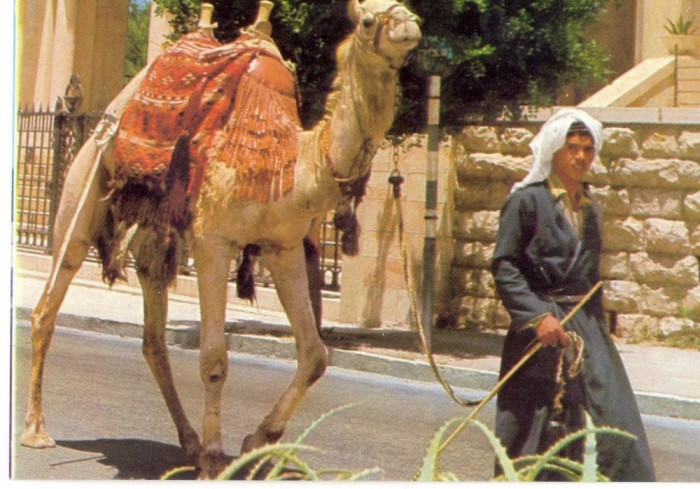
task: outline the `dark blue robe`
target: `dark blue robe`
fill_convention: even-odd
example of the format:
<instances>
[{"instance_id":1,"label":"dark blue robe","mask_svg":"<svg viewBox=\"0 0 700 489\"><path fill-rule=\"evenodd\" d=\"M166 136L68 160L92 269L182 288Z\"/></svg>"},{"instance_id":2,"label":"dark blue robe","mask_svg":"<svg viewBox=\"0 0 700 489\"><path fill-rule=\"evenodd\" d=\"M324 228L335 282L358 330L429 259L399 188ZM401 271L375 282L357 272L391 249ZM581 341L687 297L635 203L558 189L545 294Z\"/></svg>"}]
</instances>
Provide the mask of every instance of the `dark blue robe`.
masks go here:
<instances>
[{"instance_id":1,"label":"dark blue robe","mask_svg":"<svg viewBox=\"0 0 700 489\"><path fill-rule=\"evenodd\" d=\"M532 184L510 194L502 210L492 268L498 294L509 312L512 321L504 343L501 366L501 377L521 358L536 337L532 320L548 313L561 319L575 306L574 301L565 301L560 297L586 294L598 281L601 244L601 212L597 203L593 201L587 188L584 193L592 203L583 207L580 237L568 220L549 188L547 181ZM583 372L567 384L565 402L570 432L583 423L582 408L588 412L597 426L614 426L638 436L636 441L610 436L598 436L598 464L603 474L615 481L654 481L655 476L650 450L634 395L618 352L608 333L602 302L602 293L598 292L566 325L566 329L578 333L584 342ZM510 458L528 454L540 453L552 443L552 408L557 387L555 370L559 355L558 347L544 347L509 380L497 396L496 433L507 448Z\"/></svg>"}]
</instances>

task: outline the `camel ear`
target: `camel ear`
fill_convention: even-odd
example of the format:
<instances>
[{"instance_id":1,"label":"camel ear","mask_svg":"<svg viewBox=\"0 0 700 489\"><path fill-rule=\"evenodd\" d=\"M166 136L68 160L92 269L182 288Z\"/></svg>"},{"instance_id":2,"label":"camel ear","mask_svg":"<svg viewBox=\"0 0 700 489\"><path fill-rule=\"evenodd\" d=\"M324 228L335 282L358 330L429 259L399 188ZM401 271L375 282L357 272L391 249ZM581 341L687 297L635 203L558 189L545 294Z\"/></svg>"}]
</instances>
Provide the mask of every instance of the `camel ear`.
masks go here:
<instances>
[{"instance_id":1,"label":"camel ear","mask_svg":"<svg viewBox=\"0 0 700 489\"><path fill-rule=\"evenodd\" d=\"M348 0L348 15L355 25L359 24L362 14L361 8L359 0Z\"/></svg>"}]
</instances>

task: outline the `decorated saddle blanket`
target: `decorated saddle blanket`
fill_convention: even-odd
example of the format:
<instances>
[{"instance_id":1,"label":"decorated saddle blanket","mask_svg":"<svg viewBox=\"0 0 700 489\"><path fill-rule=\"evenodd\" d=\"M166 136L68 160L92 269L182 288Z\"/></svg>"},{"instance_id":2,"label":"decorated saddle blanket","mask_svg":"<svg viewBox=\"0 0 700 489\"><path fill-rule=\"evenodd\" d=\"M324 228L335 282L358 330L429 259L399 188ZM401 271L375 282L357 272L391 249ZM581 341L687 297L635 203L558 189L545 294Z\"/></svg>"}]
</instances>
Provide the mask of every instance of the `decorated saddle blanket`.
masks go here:
<instances>
[{"instance_id":1,"label":"decorated saddle blanket","mask_svg":"<svg viewBox=\"0 0 700 489\"><path fill-rule=\"evenodd\" d=\"M294 73L284 62L274 43L268 38L250 31L243 34L234 42L222 45L207 31L198 31L185 36L163 53L152 65L136 96L129 102L121 118L114 146L115 164L114 186L117 190L131 187L162 195L171 191L173 153L178 141L187 141L189 171L186 177L186 194L189 199L197 196L209 165L218 164L235 169L235 185L230 189L234 198L264 202L274 201L290 191L294 184L294 168L297 156L297 137L301 126L298 114L298 92Z\"/></svg>"}]
</instances>

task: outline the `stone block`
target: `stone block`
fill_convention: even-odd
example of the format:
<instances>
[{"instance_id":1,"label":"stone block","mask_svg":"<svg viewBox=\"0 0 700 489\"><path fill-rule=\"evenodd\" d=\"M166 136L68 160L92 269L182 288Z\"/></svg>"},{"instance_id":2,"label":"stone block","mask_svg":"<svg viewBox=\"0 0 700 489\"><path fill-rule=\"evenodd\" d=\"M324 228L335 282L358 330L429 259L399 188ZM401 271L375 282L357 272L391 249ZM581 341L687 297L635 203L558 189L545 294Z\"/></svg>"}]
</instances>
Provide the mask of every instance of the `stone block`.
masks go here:
<instances>
[{"instance_id":1,"label":"stone block","mask_svg":"<svg viewBox=\"0 0 700 489\"><path fill-rule=\"evenodd\" d=\"M610 180L607 167L603 164L600 158L596 158L593 163L585 180L592 185L597 186L603 186L608 185Z\"/></svg>"},{"instance_id":2,"label":"stone block","mask_svg":"<svg viewBox=\"0 0 700 489\"><path fill-rule=\"evenodd\" d=\"M494 314L497 307L498 301L496 299L488 298L477 298L475 302L475 306L472 317L475 326L480 327L486 325L490 325L493 321Z\"/></svg>"},{"instance_id":3,"label":"stone block","mask_svg":"<svg viewBox=\"0 0 700 489\"><path fill-rule=\"evenodd\" d=\"M462 131L457 138L458 142L464 149L468 153L497 153L499 149L498 131L495 127L489 126L466 126Z\"/></svg>"},{"instance_id":4,"label":"stone block","mask_svg":"<svg viewBox=\"0 0 700 489\"><path fill-rule=\"evenodd\" d=\"M608 251L627 251L632 252L641 250L644 246L644 223L637 219L630 217L624 220L614 219L605 221L603 228L603 239L604 249Z\"/></svg>"},{"instance_id":5,"label":"stone block","mask_svg":"<svg viewBox=\"0 0 700 489\"><path fill-rule=\"evenodd\" d=\"M687 318L672 316L662 318L659 322L659 332L665 335L678 331L685 329L698 329L698 323L691 319Z\"/></svg>"},{"instance_id":6,"label":"stone block","mask_svg":"<svg viewBox=\"0 0 700 489\"><path fill-rule=\"evenodd\" d=\"M643 252L631 254L629 260L631 273L635 280L643 284L663 284L690 287L697 285L700 281L698 275L698 263L694 256L663 255L665 254L648 254Z\"/></svg>"},{"instance_id":7,"label":"stone block","mask_svg":"<svg viewBox=\"0 0 700 489\"><path fill-rule=\"evenodd\" d=\"M651 188L697 189L700 181L700 164L691 160L670 159L666 160L662 159L651 160L647 159L634 160L624 158L610 162L609 175L611 185L620 186L631 186Z\"/></svg>"},{"instance_id":8,"label":"stone block","mask_svg":"<svg viewBox=\"0 0 700 489\"><path fill-rule=\"evenodd\" d=\"M460 140L467 152L485 152L494 153L499 151L499 140L496 128L489 126L467 126L462 132L460 136Z\"/></svg>"},{"instance_id":9,"label":"stone block","mask_svg":"<svg viewBox=\"0 0 700 489\"><path fill-rule=\"evenodd\" d=\"M640 301L641 312L646 315L657 318L678 315L681 311L681 305L684 298L686 296L687 288L683 287L661 286L663 285L651 286L644 284L642 286L642 298Z\"/></svg>"},{"instance_id":10,"label":"stone block","mask_svg":"<svg viewBox=\"0 0 700 489\"><path fill-rule=\"evenodd\" d=\"M700 257L700 224L695 224L692 228L690 232L690 243L693 256Z\"/></svg>"},{"instance_id":11,"label":"stone block","mask_svg":"<svg viewBox=\"0 0 700 489\"><path fill-rule=\"evenodd\" d=\"M683 215L685 219L696 222L700 222L700 191L686 195L683 202Z\"/></svg>"},{"instance_id":12,"label":"stone block","mask_svg":"<svg viewBox=\"0 0 700 489\"><path fill-rule=\"evenodd\" d=\"M630 191L630 212L633 216L641 218L647 218L654 217L674 220L678 220L682 218L683 204L683 193L679 190L669 190L636 188Z\"/></svg>"},{"instance_id":13,"label":"stone block","mask_svg":"<svg viewBox=\"0 0 700 489\"><path fill-rule=\"evenodd\" d=\"M688 228L683 221L677 221L655 218L650 218L645 221L645 235L647 251L652 252L666 254L680 254L684 255L689 254L691 249Z\"/></svg>"},{"instance_id":14,"label":"stone block","mask_svg":"<svg viewBox=\"0 0 700 489\"><path fill-rule=\"evenodd\" d=\"M637 158L640 153L635 137L635 132L628 128L612 127L604 129L604 144L601 151L601 158Z\"/></svg>"},{"instance_id":15,"label":"stone block","mask_svg":"<svg viewBox=\"0 0 700 489\"><path fill-rule=\"evenodd\" d=\"M680 153L678 142L675 137L671 135L654 132L644 139L642 143L642 155L646 158L660 158L667 159L679 157Z\"/></svg>"},{"instance_id":16,"label":"stone block","mask_svg":"<svg viewBox=\"0 0 700 489\"><path fill-rule=\"evenodd\" d=\"M700 321L700 286L697 286L687 291L681 303L681 314L685 317L687 317L695 321Z\"/></svg>"},{"instance_id":17,"label":"stone block","mask_svg":"<svg viewBox=\"0 0 700 489\"><path fill-rule=\"evenodd\" d=\"M608 186L602 186L600 187L591 187L591 191L594 197L600 204L603 210L604 216L608 217L613 216L626 216L630 214L631 208L629 194L628 190L624 188L616 188Z\"/></svg>"},{"instance_id":18,"label":"stone block","mask_svg":"<svg viewBox=\"0 0 700 489\"><path fill-rule=\"evenodd\" d=\"M501 151L505 153L517 155L527 155L531 154L529 144L534 137L532 132L524 128L505 128L501 137Z\"/></svg>"},{"instance_id":19,"label":"stone block","mask_svg":"<svg viewBox=\"0 0 700 489\"><path fill-rule=\"evenodd\" d=\"M510 192L511 185L501 182L478 180L474 180L467 186L460 188L454 190L455 210L464 212L474 210L487 210L500 211L506 198Z\"/></svg>"},{"instance_id":20,"label":"stone block","mask_svg":"<svg viewBox=\"0 0 700 489\"><path fill-rule=\"evenodd\" d=\"M474 297L489 298L495 298L493 277L488 269L484 268L461 268L453 267L451 277L450 288L452 294L466 295Z\"/></svg>"},{"instance_id":21,"label":"stone block","mask_svg":"<svg viewBox=\"0 0 700 489\"><path fill-rule=\"evenodd\" d=\"M700 161L700 132L683 131L678 140L679 148L681 157L697 161Z\"/></svg>"},{"instance_id":22,"label":"stone block","mask_svg":"<svg viewBox=\"0 0 700 489\"><path fill-rule=\"evenodd\" d=\"M481 179L514 181L523 179L529 170L532 159L531 157L520 157L503 155L496 153L471 153L465 158L459 161L456 167L457 174L460 181L467 182L475 178Z\"/></svg>"},{"instance_id":23,"label":"stone block","mask_svg":"<svg viewBox=\"0 0 700 489\"><path fill-rule=\"evenodd\" d=\"M642 297L642 290L639 284L632 281L614 280L604 282L604 295L603 293L604 306L606 310L613 311L624 314L640 313L640 308L639 303Z\"/></svg>"},{"instance_id":24,"label":"stone block","mask_svg":"<svg viewBox=\"0 0 700 489\"><path fill-rule=\"evenodd\" d=\"M609 280L629 280L631 276L630 274L629 261L629 254L625 252L601 252L600 269L602 278Z\"/></svg>"},{"instance_id":25,"label":"stone block","mask_svg":"<svg viewBox=\"0 0 700 489\"><path fill-rule=\"evenodd\" d=\"M617 318L617 323L616 334L620 337L632 341L636 341L648 339L654 336L659 331L659 319L641 314L620 314Z\"/></svg>"},{"instance_id":26,"label":"stone block","mask_svg":"<svg viewBox=\"0 0 700 489\"><path fill-rule=\"evenodd\" d=\"M458 212L455 218L454 234L469 240L490 242L495 241L499 224L499 211L467 211L465 212Z\"/></svg>"},{"instance_id":27,"label":"stone block","mask_svg":"<svg viewBox=\"0 0 700 489\"><path fill-rule=\"evenodd\" d=\"M478 242L458 241L455 244L454 260L457 265L461 266L477 268L489 268L492 260L495 244L486 244Z\"/></svg>"},{"instance_id":28,"label":"stone block","mask_svg":"<svg viewBox=\"0 0 700 489\"><path fill-rule=\"evenodd\" d=\"M498 300L487 298L481 298L465 297L459 304L457 315L459 323L467 328L480 328L493 329L506 326L510 323L510 319L504 320L502 306Z\"/></svg>"}]
</instances>

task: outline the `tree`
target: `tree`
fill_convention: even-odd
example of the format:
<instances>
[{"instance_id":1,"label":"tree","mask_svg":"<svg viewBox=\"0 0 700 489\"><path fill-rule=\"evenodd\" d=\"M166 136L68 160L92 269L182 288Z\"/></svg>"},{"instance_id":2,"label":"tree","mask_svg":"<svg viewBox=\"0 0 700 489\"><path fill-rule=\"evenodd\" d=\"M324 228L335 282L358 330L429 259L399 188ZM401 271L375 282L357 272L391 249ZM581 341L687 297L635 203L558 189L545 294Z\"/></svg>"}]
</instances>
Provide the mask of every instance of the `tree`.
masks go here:
<instances>
[{"instance_id":1,"label":"tree","mask_svg":"<svg viewBox=\"0 0 700 489\"><path fill-rule=\"evenodd\" d=\"M490 119L505 114L514 118L522 117L522 108L527 105L544 106L554 103L563 88L572 84L581 89L604 81L609 75L606 65L608 58L594 42L586 39L585 30L604 9L608 0L411 0L406 2L423 20L424 41L401 72L403 96L393 131L397 133L421 131L425 124L426 71L421 64L425 59L426 48L435 48L444 56L448 70L442 74L442 125L457 125L474 118ZM324 100L333 78L335 46L352 30L346 15L346 0L276 0L271 19L274 28L273 35L284 56L296 64L302 97L302 120L307 127L322 117ZM212 0L219 26L215 33L223 43L235 38L242 27L252 22L257 10L256 0ZM174 38L195 27L199 10L199 0L154 0L158 11L171 13Z\"/></svg>"},{"instance_id":2,"label":"tree","mask_svg":"<svg viewBox=\"0 0 700 489\"><path fill-rule=\"evenodd\" d=\"M147 61L147 48L149 28L150 12L150 3L141 1L141 2L131 0L129 7L129 14L127 28L127 42L125 68L126 83L141 70L145 65Z\"/></svg>"}]
</instances>

